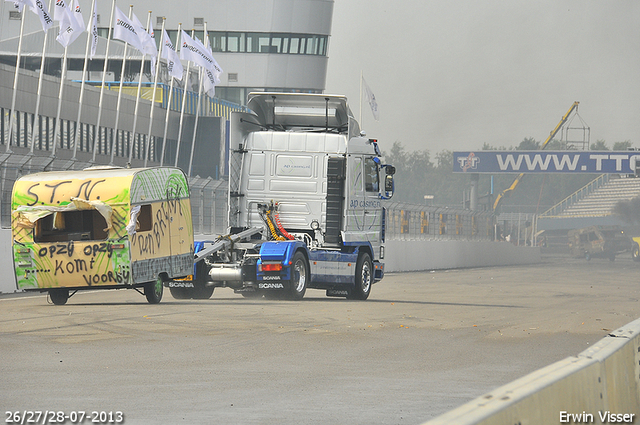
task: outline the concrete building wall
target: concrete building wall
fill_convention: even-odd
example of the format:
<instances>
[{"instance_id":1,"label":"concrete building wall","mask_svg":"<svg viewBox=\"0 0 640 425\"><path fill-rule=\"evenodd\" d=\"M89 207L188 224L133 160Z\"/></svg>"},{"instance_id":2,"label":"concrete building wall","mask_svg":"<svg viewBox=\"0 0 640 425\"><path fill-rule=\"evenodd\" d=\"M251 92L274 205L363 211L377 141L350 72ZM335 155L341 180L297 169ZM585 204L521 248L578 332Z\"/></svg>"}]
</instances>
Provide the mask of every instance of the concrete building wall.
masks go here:
<instances>
[{"instance_id":1,"label":"concrete building wall","mask_svg":"<svg viewBox=\"0 0 640 425\"><path fill-rule=\"evenodd\" d=\"M159 30L158 18L166 17L166 27L176 29L180 22L185 30L203 28L194 25L194 18L204 18L209 30L222 31L288 32L330 35L334 0L225 0L213 2L205 0L193 0L186 2L177 2L169 0L138 0L134 3L116 2L116 6L128 15L129 5L133 4L135 14L145 25L148 11L152 11L152 25ZM0 6L0 39L15 37L20 33L20 19L10 19L9 12L15 10L11 2L3 2ZM107 27L109 22L111 1L98 0L99 27ZM38 17L31 13L25 21L25 33L38 31L42 28ZM91 9L91 0L80 0L84 18L87 20Z\"/></svg>"},{"instance_id":2,"label":"concrete building wall","mask_svg":"<svg viewBox=\"0 0 640 425\"><path fill-rule=\"evenodd\" d=\"M209 32L264 33L302 34L323 36L328 39L331 29L334 0L229 0L212 2L200 0L179 3L167 0L138 0L134 5L134 12L144 26L151 10L150 24L155 29L157 40L164 16L167 31L175 31L180 23L187 32L193 29L201 34L205 23ZM224 71L219 87L286 89L322 92L325 86L328 56L325 52L319 55L311 54L268 53L264 52L234 53L214 50L214 56ZM13 3L1 2L0 10L0 55L15 54L17 45L6 40L16 39L20 32L20 20L10 19ZM42 32L40 21L35 14L28 12L25 18L25 35L35 34L24 38L23 51L30 56L39 56L42 49L42 38L35 35ZM99 28L109 28L111 2L101 1L98 4ZM56 27L49 31L47 54L61 57L61 48L55 41ZM70 48L72 55L83 57L86 37L82 35ZM91 0L80 0L86 22L91 8ZM96 59L103 58L106 50L103 42L97 50ZM128 15L129 4L120 3L116 6ZM111 47L110 57L117 59L114 55ZM230 73L234 78L228 79Z\"/></svg>"},{"instance_id":3,"label":"concrete building wall","mask_svg":"<svg viewBox=\"0 0 640 425\"><path fill-rule=\"evenodd\" d=\"M485 240L472 241L462 240L388 240L385 245L385 271L390 272L418 271L427 270L465 268L472 267L503 266L527 264L533 264L541 261L540 248L534 247L516 246L507 242L496 242Z\"/></svg>"}]
</instances>

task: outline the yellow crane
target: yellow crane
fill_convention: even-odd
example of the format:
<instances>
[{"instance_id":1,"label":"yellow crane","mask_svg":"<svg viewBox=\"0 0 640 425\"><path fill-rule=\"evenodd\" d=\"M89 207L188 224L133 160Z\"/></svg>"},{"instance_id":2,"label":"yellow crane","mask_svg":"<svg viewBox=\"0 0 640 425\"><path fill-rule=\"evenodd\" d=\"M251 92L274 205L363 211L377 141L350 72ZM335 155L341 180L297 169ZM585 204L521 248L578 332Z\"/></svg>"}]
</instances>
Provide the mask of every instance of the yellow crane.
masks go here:
<instances>
[{"instance_id":1,"label":"yellow crane","mask_svg":"<svg viewBox=\"0 0 640 425\"><path fill-rule=\"evenodd\" d=\"M578 108L579 102L576 100L553 130L545 141L540 147L540 151L541 150L545 149L548 144L553 138L559 132L562 127L567 121L572 112ZM514 190L522 179L525 173L522 173L518 175L510 186L499 193L496 198L492 209L496 212L502 200Z\"/></svg>"}]
</instances>

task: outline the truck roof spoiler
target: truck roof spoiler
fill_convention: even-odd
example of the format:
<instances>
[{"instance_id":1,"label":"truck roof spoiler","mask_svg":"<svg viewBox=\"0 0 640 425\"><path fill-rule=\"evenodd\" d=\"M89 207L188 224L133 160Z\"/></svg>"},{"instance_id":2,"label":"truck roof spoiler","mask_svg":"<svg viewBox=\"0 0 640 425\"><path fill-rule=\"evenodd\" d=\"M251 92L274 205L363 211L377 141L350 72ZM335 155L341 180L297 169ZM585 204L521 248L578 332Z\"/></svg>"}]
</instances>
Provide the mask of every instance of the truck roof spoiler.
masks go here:
<instances>
[{"instance_id":1,"label":"truck roof spoiler","mask_svg":"<svg viewBox=\"0 0 640 425\"><path fill-rule=\"evenodd\" d=\"M288 130L298 128L316 128L320 130L342 133L359 134L359 126L350 109L345 96L339 95L268 92L253 92L248 95L247 107L255 113L260 125L273 130Z\"/></svg>"}]
</instances>

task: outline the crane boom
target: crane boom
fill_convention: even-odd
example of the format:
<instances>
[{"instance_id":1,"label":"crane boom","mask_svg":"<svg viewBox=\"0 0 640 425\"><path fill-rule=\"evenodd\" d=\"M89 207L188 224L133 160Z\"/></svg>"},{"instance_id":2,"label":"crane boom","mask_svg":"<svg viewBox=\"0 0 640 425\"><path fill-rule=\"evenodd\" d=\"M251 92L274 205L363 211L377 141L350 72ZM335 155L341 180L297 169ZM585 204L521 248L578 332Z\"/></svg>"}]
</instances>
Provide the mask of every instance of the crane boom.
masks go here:
<instances>
[{"instance_id":1,"label":"crane boom","mask_svg":"<svg viewBox=\"0 0 640 425\"><path fill-rule=\"evenodd\" d=\"M575 101L556 126L550 133L548 137L540 147L540 151L541 150L545 149L548 144L555 136L566 122L573 111L577 110L579 103L578 101ZM496 198L493 206L493 210L496 211L503 199L513 191L524 177L524 173L520 173L514 180L512 184L507 188L500 192Z\"/></svg>"}]
</instances>

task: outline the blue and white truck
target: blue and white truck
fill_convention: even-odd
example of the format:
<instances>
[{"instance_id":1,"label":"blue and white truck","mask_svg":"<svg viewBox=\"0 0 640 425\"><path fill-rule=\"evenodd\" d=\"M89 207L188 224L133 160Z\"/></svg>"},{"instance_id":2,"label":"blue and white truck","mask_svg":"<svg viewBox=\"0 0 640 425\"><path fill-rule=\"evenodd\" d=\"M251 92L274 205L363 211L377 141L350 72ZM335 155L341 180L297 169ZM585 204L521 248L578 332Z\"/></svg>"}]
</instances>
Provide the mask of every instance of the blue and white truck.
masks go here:
<instances>
[{"instance_id":1,"label":"blue and white truck","mask_svg":"<svg viewBox=\"0 0 640 425\"><path fill-rule=\"evenodd\" d=\"M373 284L384 277L385 210L381 202L392 197L394 167L384 163L376 140L365 137L348 106L346 97L333 95L277 93L250 93L247 105L251 112L233 112L230 123L229 204L229 234L208 243L197 245L195 276L192 280L170 282L171 293L177 298L208 298L216 287L229 287L246 297L302 299L309 288L325 290L326 295L364 300L368 298Z\"/></svg>"}]
</instances>

